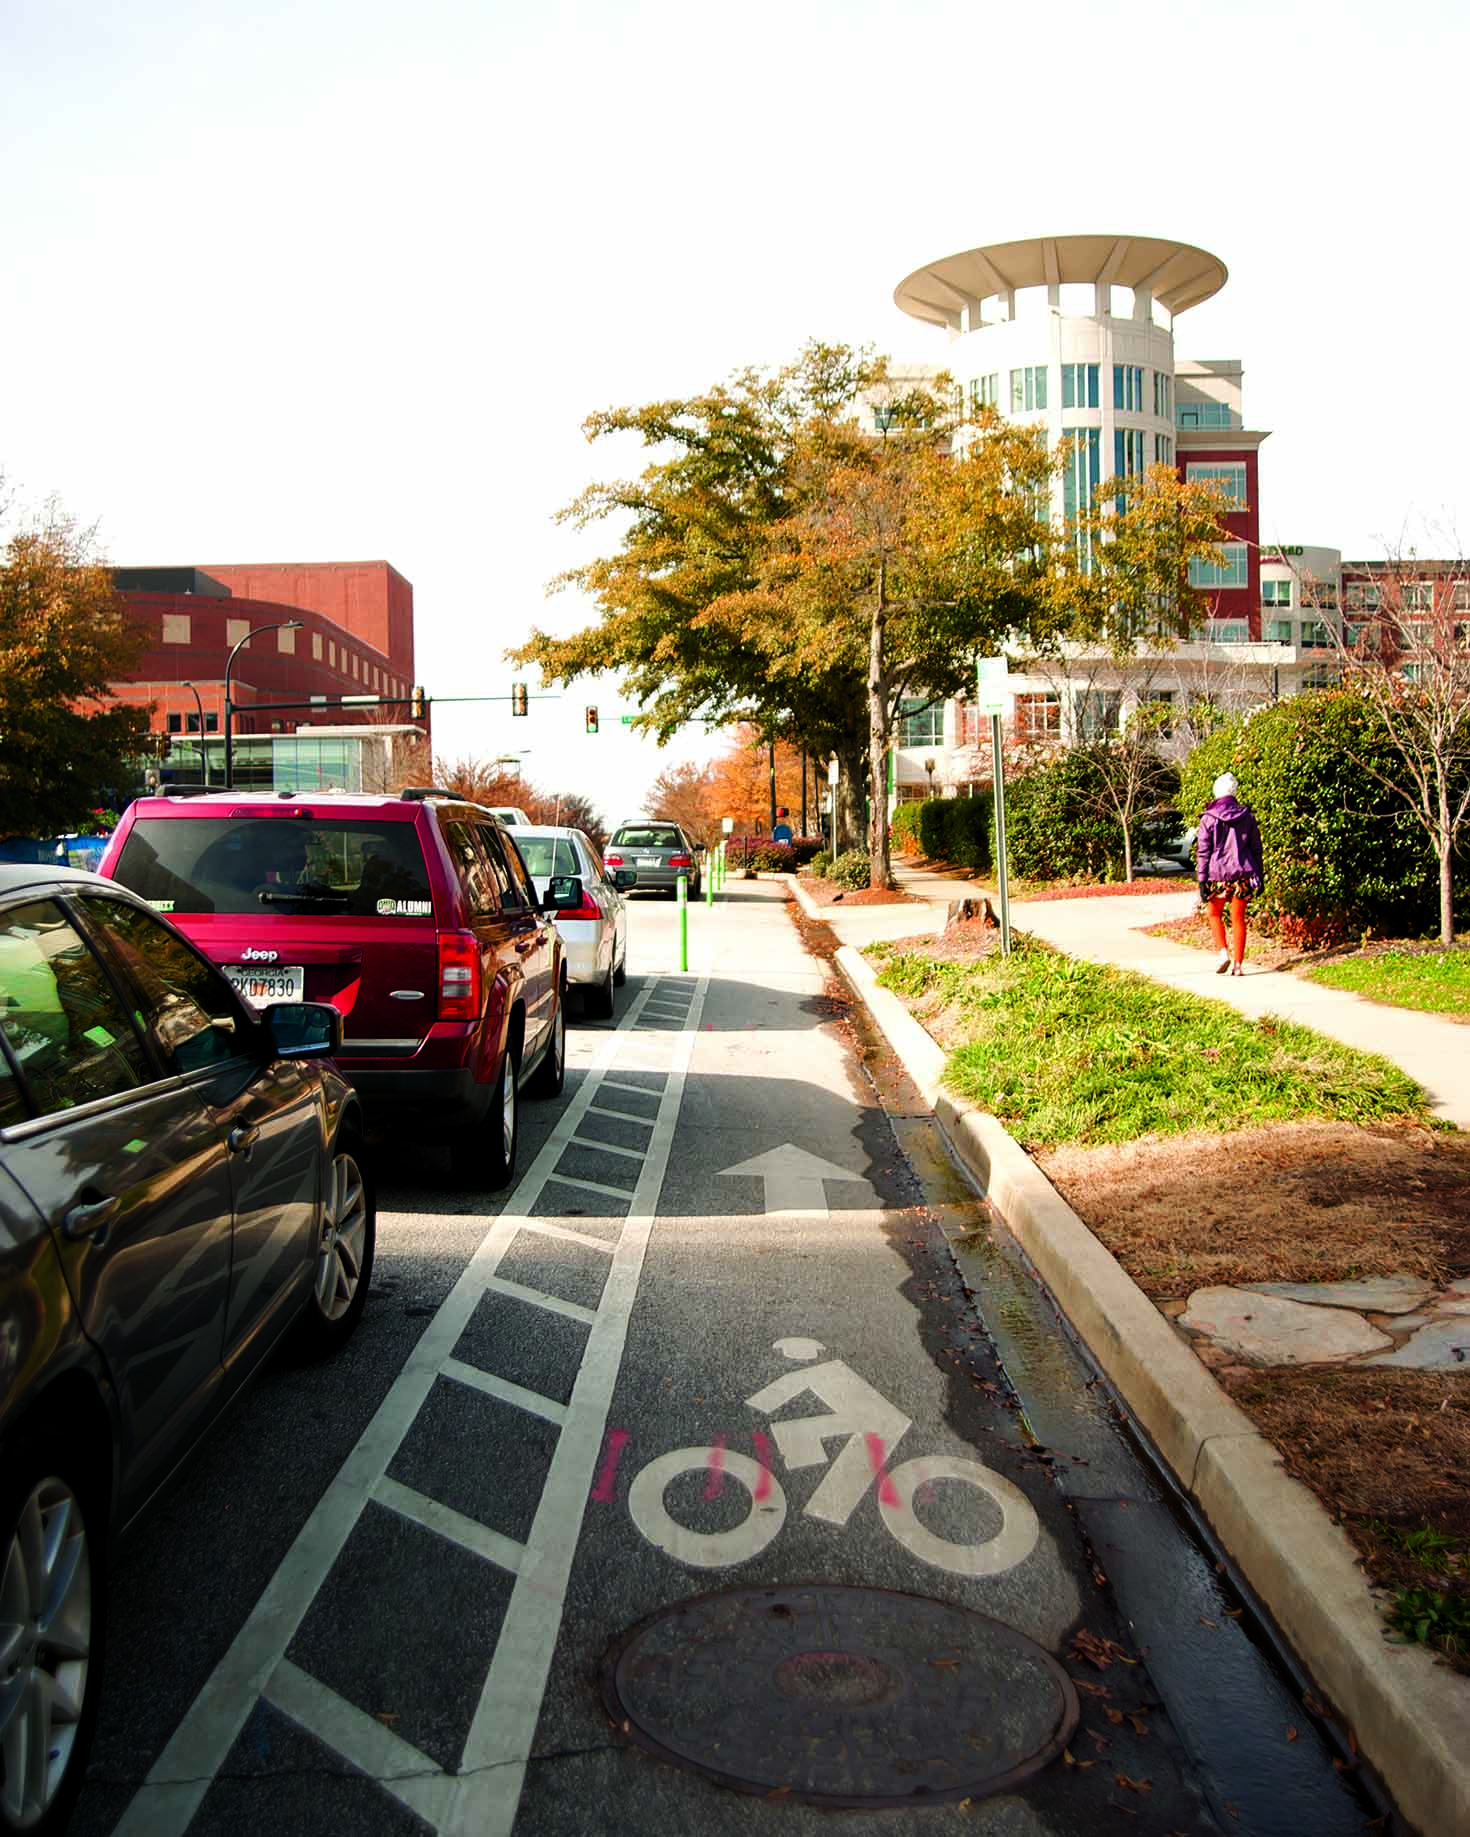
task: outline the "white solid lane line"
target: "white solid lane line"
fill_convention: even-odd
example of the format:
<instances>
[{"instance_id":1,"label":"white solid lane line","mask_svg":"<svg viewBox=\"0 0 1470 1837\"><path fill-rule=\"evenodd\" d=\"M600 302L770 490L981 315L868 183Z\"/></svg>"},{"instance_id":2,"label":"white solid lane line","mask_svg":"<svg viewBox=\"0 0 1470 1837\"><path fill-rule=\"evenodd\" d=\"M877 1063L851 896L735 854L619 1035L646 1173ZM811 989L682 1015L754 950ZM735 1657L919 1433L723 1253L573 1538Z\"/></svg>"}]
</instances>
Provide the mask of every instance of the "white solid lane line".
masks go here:
<instances>
[{"instance_id":1,"label":"white solid lane line","mask_svg":"<svg viewBox=\"0 0 1470 1837\"><path fill-rule=\"evenodd\" d=\"M566 1419L566 1407L560 1403L481 1369L452 1358L445 1361L440 1375L559 1425Z\"/></svg>"},{"instance_id":2,"label":"white solid lane line","mask_svg":"<svg viewBox=\"0 0 1470 1837\"><path fill-rule=\"evenodd\" d=\"M562 1616L564 1599L598 1459L662 1184L672 1153L674 1136L708 982L701 978L692 1001L689 1026L673 1036L673 1054L652 1139L575 1382L566 1423L558 1440L486 1682L462 1755L452 1814L445 1837L511 1837Z\"/></svg>"},{"instance_id":3,"label":"white solid lane line","mask_svg":"<svg viewBox=\"0 0 1470 1837\"><path fill-rule=\"evenodd\" d=\"M426 1329L363 1434L320 1500L252 1611L114 1828L114 1837L182 1837L258 1699L263 1695L288 1646L440 1375L518 1230L537 1221L531 1204L554 1171L614 1059L629 1060L669 1084L669 1066L644 1063L651 1052L687 1066L689 1033L657 1038L635 1033L648 997L648 990L632 1003L617 1029L598 1036L582 1084ZM634 1088L661 1098L651 1154L659 1149L659 1172L651 1190L656 1198L673 1133L667 1095ZM617 1278L616 1256L587 1348L606 1343L596 1324L610 1304L632 1306ZM529 1558L517 1580L517 1594L537 1562ZM541 1662L537 1707L551 1653L549 1646ZM557 1591L552 1644L560 1618L563 1583ZM637 1192L645 1192L651 1168L646 1165ZM618 1322L619 1354L626 1324Z\"/></svg>"}]
</instances>

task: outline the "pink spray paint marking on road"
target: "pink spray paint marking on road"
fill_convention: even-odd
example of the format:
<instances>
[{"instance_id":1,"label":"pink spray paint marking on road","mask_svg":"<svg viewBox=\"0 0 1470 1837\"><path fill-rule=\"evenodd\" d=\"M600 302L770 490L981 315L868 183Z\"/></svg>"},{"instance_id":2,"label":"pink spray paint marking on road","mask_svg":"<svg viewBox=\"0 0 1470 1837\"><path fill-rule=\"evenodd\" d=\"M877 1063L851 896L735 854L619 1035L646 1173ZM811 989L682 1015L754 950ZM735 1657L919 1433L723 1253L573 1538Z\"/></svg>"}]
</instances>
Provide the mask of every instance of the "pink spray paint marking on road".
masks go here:
<instances>
[{"instance_id":1,"label":"pink spray paint marking on road","mask_svg":"<svg viewBox=\"0 0 1470 1837\"><path fill-rule=\"evenodd\" d=\"M608 1431L606 1438L606 1450L591 1497L594 1502L605 1503L614 1500L617 1470L622 1452L630 1437L630 1432L620 1427Z\"/></svg>"},{"instance_id":2,"label":"pink spray paint marking on road","mask_svg":"<svg viewBox=\"0 0 1470 1837\"><path fill-rule=\"evenodd\" d=\"M881 1504L897 1508L901 1503L896 1487L884 1467L886 1452L883 1437L873 1432L867 1432L865 1439L874 1475L878 1480L878 1497Z\"/></svg>"},{"instance_id":3,"label":"pink spray paint marking on road","mask_svg":"<svg viewBox=\"0 0 1470 1837\"><path fill-rule=\"evenodd\" d=\"M763 1432L755 1431L752 1436L760 1471L757 1485L754 1494L754 1500L758 1503L768 1499L773 1489L771 1469L771 1440Z\"/></svg>"},{"instance_id":4,"label":"pink spray paint marking on road","mask_svg":"<svg viewBox=\"0 0 1470 1837\"><path fill-rule=\"evenodd\" d=\"M713 1444L709 1447L708 1474L704 1495L705 1500L712 1500L718 1497L723 1489L726 1436L721 1434L715 1436Z\"/></svg>"}]
</instances>

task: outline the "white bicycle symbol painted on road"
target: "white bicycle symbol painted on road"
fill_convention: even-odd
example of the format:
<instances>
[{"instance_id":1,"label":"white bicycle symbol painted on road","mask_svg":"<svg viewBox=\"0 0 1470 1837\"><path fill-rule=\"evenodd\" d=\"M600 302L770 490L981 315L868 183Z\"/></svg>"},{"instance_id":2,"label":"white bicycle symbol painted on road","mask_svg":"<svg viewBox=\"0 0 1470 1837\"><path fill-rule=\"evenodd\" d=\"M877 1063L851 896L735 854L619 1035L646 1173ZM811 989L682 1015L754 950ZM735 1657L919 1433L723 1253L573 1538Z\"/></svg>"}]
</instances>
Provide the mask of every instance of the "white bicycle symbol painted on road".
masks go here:
<instances>
[{"instance_id":1,"label":"white bicycle symbol painted on road","mask_svg":"<svg viewBox=\"0 0 1470 1837\"><path fill-rule=\"evenodd\" d=\"M1034 1508L1016 1486L975 1459L948 1455L917 1456L889 1469L888 1459L913 1422L840 1359L808 1365L826 1349L811 1339L777 1341L774 1349L801 1366L775 1379L746 1400L748 1407L771 1414L809 1390L827 1406L826 1413L775 1422L751 1434L756 1460L727 1448L722 1437L710 1446L679 1448L654 1459L637 1474L629 1491L629 1511L644 1537L676 1560L694 1568L728 1568L757 1556L782 1531L787 1515L787 1498L772 1470L771 1443L788 1469L801 1470L827 1462L826 1441L842 1436L845 1442L804 1508L805 1516L843 1527L875 1482L881 1520L898 1542L920 1561L964 1577L994 1577L1017 1566L1033 1552L1041 1530ZM968 1543L948 1539L924 1527L914 1509L915 1496L926 1483L954 1480L975 1488L1000 1512L999 1526L990 1537ZM732 1479L749 1495L749 1510L742 1522L722 1531L701 1531L677 1521L667 1508L666 1493L675 1479L702 1472L707 1476L705 1497L713 1500Z\"/></svg>"}]
</instances>

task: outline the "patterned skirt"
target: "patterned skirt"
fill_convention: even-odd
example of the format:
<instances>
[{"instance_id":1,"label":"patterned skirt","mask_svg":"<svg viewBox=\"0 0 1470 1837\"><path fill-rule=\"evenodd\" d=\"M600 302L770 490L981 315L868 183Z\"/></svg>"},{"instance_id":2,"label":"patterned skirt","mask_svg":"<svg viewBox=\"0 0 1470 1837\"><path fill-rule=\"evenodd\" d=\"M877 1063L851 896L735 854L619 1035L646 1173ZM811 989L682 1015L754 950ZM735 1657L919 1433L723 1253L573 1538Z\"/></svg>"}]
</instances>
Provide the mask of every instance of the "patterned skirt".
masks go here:
<instances>
[{"instance_id":1,"label":"patterned skirt","mask_svg":"<svg viewBox=\"0 0 1470 1837\"><path fill-rule=\"evenodd\" d=\"M1244 875L1222 880L1211 880L1205 883L1206 896L1209 900L1215 898L1248 900L1253 896L1254 890L1249 877Z\"/></svg>"}]
</instances>

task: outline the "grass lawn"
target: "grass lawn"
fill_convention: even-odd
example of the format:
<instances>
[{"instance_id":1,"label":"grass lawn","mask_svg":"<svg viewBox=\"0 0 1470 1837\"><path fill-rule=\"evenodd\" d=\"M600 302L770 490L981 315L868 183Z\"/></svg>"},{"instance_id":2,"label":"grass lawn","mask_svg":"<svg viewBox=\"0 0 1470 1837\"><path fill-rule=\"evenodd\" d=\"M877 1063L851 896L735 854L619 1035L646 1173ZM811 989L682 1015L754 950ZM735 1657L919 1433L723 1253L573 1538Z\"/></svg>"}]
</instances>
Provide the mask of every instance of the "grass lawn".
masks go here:
<instances>
[{"instance_id":1,"label":"grass lawn","mask_svg":"<svg viewBox=\"0 0 1470 1837\"><path fill-rule=\"evenodd\" d=\"M1224 1004L1184 994L1128 972L1068 958L1022 940L1009 959L989 956L972 963L938 962L919 952L881 953L881 984L914 1002L920 1014L945 1012L944 1035L953 1048L945 1074L949 1088L995 1114L1028 1148L1132 1142L1146 1135L1228 1130L1306 1119L1352 1122L1427 1121L1428 1111L1420 1087L1390 1063L1271 1016L1254 1022Z\"/></svg>"},{"instance_id":2,"label":"grass lawn","mask_svg":"<svg viewBox=\"0 0 1470 1837\"><path fill-rule=\"evenodd\" d=\"M1427 951L1384 950L1327 962L1303 971L1308 979L1330 987L1346 990L1391 1005L1470 1019L1470 949Z\"/></svg>"}]
</instances>

